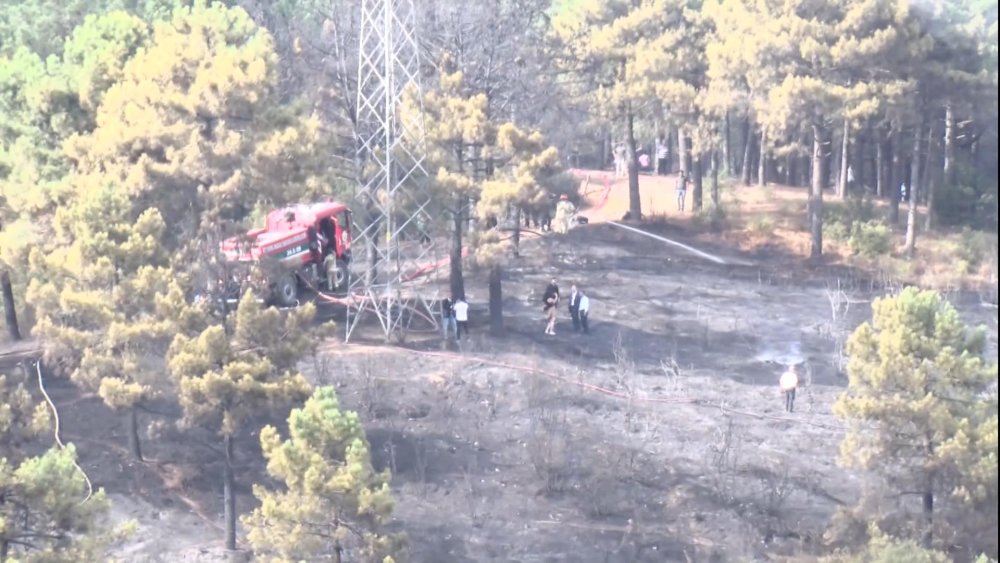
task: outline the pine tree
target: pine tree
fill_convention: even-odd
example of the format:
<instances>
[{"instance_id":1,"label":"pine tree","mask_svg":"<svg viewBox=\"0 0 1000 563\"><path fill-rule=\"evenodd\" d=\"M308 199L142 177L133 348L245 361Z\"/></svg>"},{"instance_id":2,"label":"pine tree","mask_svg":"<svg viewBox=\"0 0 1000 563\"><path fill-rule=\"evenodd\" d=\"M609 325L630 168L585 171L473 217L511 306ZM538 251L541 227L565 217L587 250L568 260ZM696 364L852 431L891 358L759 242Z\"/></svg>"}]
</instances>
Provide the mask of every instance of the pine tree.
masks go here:
<instances>
[{"instance_id":1,"label":"pine tree","mask_svg":"<svg viewBox=\"0 0 1000 563\"><path fill-rule=\"evenodd\" d=\"M172 251L197 238L199 230L217 226L222 219L242 220L259 202L278 205L326 190L330 167L318 155L330 138L318 119L277 103L278 62L269 33L255 24L243 9L200 0L187 7L177 7L171 19L155 23L147 47L128 60L119 77L101 97L94 130L67 142L67 153L77 166L73 183L77 192L98 191L111 184L134 201L136 215L154 206L169 226L163 244ZM91 72L88 84L116 78L101 72Z\"/></svg>"},{"instance_id":2,"label":"pine tree","mask_svg":"<svg viewBox=\"0 0 1000 563\"><path fill-rule=\"evenodd\" d=\"M874 301L872 322L861 325L848 341L848 388L834 406L834 413L852 423L840 449L845 465L876 471L895 492L919 491L924 519L921 529L923 546L930 547L935 516L943 500L955 496L969 503L986 503L995 509L997 497L997 404L996 400L997 364L984 362L985 329L969 330L953 307L934 292L908 288L898 295Z\"/></svg>"},{"instance_id":3,"label":"pine tree","mask_svg":"<svg viewBox=\"0 0 1000 563\"><path fill-rule=\"evenodd\" d=\"M275 427L267 426L261 432L261 444L267 464L268 474L282 485L278 491L258 484L254 486L254 493L261 505L242 520L248 531L248 539L258 559L275 562L314 561L392 561L390 556L399 552L401 539L382 530L391 515L393 503L390 493L388 472L376 473L372 467L368 443L357 413L342 410L333 387L322 387L315 390L304 406L293 410L288 418L289 437L283 440Z\"/></svg>"},{"instance_id":4,"label":"pine tree","mask_svg":"<svg viewBox=\"0 0 1000 563\"><path fill-rule=\"evenodd\" d=\"M103 491L97 491L87 499L84 478L75 464L76 454L72 443L62 449L51 449L39 456L26 459L15 465L6 458L0 458L0 562L14 561L28 563L70 563L102 560L107 545L113 540L112 534L100 527L108 506Z\"/></svg>"},{"instance_id":5,"label":"pine tree","mask_svg":"<svg viewBox=\"0 0 1000 563\"><path fill-rule=\"evenodd\" d=\"M12 462L21 459L21 447L47 429L50 423L49 412L45 405L35 401L19 377L10 378L0 373L0 456Z\"/></svg>"},{"instance_id":6,"label":"pine tree","mask_svg":"<svg viewBox=\"0 0 1000 563\"><path fill-rule=\"evenodd\" d=\"M478 233L474 257L477 262L489 269L489 310L491 330L496 334L503 330L502 295L502 269L508 257L517 257L519 253L521 210L546 204L547 194L542 184L543 180L558 172L558 151L553 147L547 147L539 132L526 133L511 123L505 123L498 127L495 146L490 148L489 158L494 162L494 172L491 178L484 182L477 208L478 216L500 218L511 214L514 225L513 233L509 241L501 239L498 226Z\"/></svg>"},{"instance_id":7,"label":"pine tree","mask_svg":"<svg viewBox=\"0 0 1000 563\"><path fill-rule=\"evenodd\" d=\"M871 539L864 549L855 554L836 554L822 559L823 563L893 563L901 561L906 561L910 563L948 563L953 560L944 552L924 548L911 540L898 540L881 533L877 527L873 527Z\"/></svg>"},{"instance_id":8,"label":"pine tree","mask_svg":"<svg viewBox=\"0 0 1000 563\"><path fill-rule=\"evenodd\" d=\"M119 12L87 20L66 44L64 70L90 125L80 127L66 144L75 167L68 179L58 181L60 206L52 221L54 234L37 247L31 260L35 280L28 291L39 316L37 333L42 336L48 358L57 361L81 386L98 391L108 406L126 413L130 450L141 460L137 413L145 400L171 387L162 359L174 333L204 329L205 320L184 305L184 295L213 256L205 256L205 236L227 227L219 217L239 220L257 207L322 191L328 166L319 164L324 133L317 120L274 111L275 59L268 34L254 24L244 10L196 1L192 6L177 8L171 20L156 23L151 34L142 22Z\"/></svg>"},{"instance_id":9,"label":"pine tree","mask_svg":"<svg viewBox=\"0 0 1000 563\"><path fill-rule=\"evenodd\" d=\"M453 64L449 56L440 63L443 70L437 88L426 93L421 103L411 95L404 96L400 112L409 117L422 112L425 129L426 168L432 179L432 189L435 193L434 197L450 221L448 227L451 237L449 250L450 264L449 279L452 296L464 295L464 280L462 259L465 244L463 239L474 202L478 198L486 172L485 147L495 143L495 128L487 116L488 100L483 93L471 93L467 90L462 73L450 71Z\"/></svg>"},{"instance_id":10,"label":"pine tree","mask_svg":"<svg viewBox=\"0 0 1000 563\"><path fill-rule=\"evenodd\" d=\"M310 385L296 369L297 362L317 344L317 332L311 327L316 309L311 304L288 312L262 306L252 292L247 292L241 300L235 313L224 318L222 324L213 324L194 337L177 335L170 347L167 365L179 388L179 398L186 424L206 425L219 431L223 444L223 480L226 530L226 549L236 549L236 522L233 459L233 439L247 429L246 424L250 416L269 409L277 409L304 399L309 394Z\"/></svg>"},{"instance_id":11,"label":"pine tree","mask_svg":"<svg viewBox=\"0 0 1000 563\"><path fill-rule=\"evenodd\" d=\"M98 16L90 16L77 27L65 44L61 59L54 56L44 61L36 54L22 47L8 59L0 58L0 259L14 276L3 273L3 288L11 336L18 332L10 277L21 284L26 282L29 249L43 244L51 235L54 209L70 195L70 183L66 180L72 168L63 151L63 143L73 135L90 131L94 128L96 106L111 83L120 75L125 63L144 43L148 35L148 28L142 20L120 11Z\"/></svg>"},{"instance_id":12,"label":"pine tree","mask_svg":"<svg viewBox=\"0 0 1000 563\"><path fill-rule=\"evenodd\" d=\"M47 405L34 400L19 377L11 378L0 374L0 563L9 561L30 562L70 562L99 559L111 537L99 524L108 506L101 491L87 499L84 479L75 465L76 453L71 443L64 449L51 449L39 456L26 458L23 446L49 428L50 419Z\"/></svg>"},{"instance_id":13,"label":"pine tree","mask_svg":"<svg viewBox=\"0 0 1000 563\"><path fill-rule=\"evenodd\" d=\"M86 389L97 392L108 406L127 415L126 426L130 452L136 460L142 460L139 432L138 412L145 401L171 388L161 361L172 338L180 329L169 303L176 302L183 293L168 263L168 256L160 243L167 226L154 208L136 217L132 215L129 202L119 191L109 188L100 192L83 194L69 206L57 212L56 224L71 242L46 257L34 252L35 272L44 272L45 281L32 281L28 294L39 318L35 332L44 340L47 359L69 373L72 380Z\"/></svg>"},{"instance_id":14,"label":"pine tree","mask_svg":"<svg viewBox=\"0 0 1000 563\"><path fill-rule=\"evenodd\" d=\"M629 215L638 220L641 216L641 202L638 171L636 120L664 102L680 123L695 123L698 116L688 111L694 105L704 64L699 42L704 35L698 25L698 13L679 0L589 0L580 2L564 2L557 6L553 19L553 34L562 53L562 66L586 78L590 88L586 93L609 120L620 123L625 134L629 175Z\"/></svg>"}]
</instances>

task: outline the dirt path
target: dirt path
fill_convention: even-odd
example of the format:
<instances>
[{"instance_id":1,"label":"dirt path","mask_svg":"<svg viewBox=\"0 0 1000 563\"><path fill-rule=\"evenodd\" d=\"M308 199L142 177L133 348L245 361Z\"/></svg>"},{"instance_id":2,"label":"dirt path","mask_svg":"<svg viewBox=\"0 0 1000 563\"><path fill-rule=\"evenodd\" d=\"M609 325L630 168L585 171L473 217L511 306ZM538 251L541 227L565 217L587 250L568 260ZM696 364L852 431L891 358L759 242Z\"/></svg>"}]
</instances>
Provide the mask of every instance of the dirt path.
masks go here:
<instances>
[{"instance_id":1,"label":"dirt path","mask_svg":"<svg viewBox=\"0 0 1000 563\"><path fill-rule=\"evenodd\" d=\"M621 220L629 208L628 178L615 178L613 172L592 170L574 169L572 173L584 180L583 195L588 206L579 212L591 222L596 223ZM675 190L676 175L659 176L648 174L640 174L639 178L642 209L645 217L679 218L685 215L676 210ZM690 200L690 189L687 198Z\"/></svg>"}]
</instances>

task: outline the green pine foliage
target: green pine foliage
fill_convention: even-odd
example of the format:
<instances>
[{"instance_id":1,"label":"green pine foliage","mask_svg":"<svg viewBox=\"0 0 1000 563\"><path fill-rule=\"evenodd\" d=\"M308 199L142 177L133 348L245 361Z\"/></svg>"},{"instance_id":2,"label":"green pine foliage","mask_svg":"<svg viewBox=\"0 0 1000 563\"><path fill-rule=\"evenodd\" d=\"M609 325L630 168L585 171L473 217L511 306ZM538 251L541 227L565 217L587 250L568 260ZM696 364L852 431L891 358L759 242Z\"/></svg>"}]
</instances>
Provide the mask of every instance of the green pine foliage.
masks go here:
<instances>
[{"instance_id":1,"label":"green pine foliage","mask_svg":"<svg viewBox=\"0 0 1000 563\"><path fill-rule=\"evenodd\" d=\"M51 449L39 456L26 459L15 465L6 458L0 458L0 561L14 561L28 563L70 563L101 560L113 536L102 526L108 505L103 492L98 491L88 498L84 479L75 464L76 450L70 443L65 449Z\"/></svg>"},{"instance_id":2,"label":"green pine foliage","mask_svg":"<svg viewBox=\"0 0 1000 563\"><path fill-rule=\"evenodd\" d=\"M288 419L288 438L282 439L277 429L269 425L261 431L261 445L267 464L268 474L282 485L276 489L259 485L254 485L254 494L260 502L260 507L242 519L248 530L248 539L257 559L278 563L301 561L355 560L387 562L401 550L401 538L384 530L393 508L388 472L376 473L372 466L368 442L356 412L342 410L333 387L323 387L315 390L304 406L293 410Z\"/></svg>"},{"instance_id":3,"label":"green pine foliage","mask_svg":"<svg viewBox=\"0 0 1000 563\"><path fill-rule=\"evenodd\" d=\"M13 461L20 459L23 445L39 435L50 427L50 418L47 406L34 400L21 378L0 374L0 457Z\"/></svg>"},{"instance_id":4,"label":"green pine foliage","mask_svg":"<svg viewBox=\"0 0 1000 563\"><path fill-rule=\"evenodd\" d=\"M891 491L915 491L921 499L923 523L916 526L927 546L935 525L935 514L949 507L949 501L958 501L961 507L997 510L997 363L984 360L985 330L967 328L954 308L936 292L908 288L899 294L874 301L872 321L859 326L847 343L849 387L834 405L834 413L851 424L841 447L841 460L847 466L870 470L885 480Z\"/></svg>"}]
</instances>

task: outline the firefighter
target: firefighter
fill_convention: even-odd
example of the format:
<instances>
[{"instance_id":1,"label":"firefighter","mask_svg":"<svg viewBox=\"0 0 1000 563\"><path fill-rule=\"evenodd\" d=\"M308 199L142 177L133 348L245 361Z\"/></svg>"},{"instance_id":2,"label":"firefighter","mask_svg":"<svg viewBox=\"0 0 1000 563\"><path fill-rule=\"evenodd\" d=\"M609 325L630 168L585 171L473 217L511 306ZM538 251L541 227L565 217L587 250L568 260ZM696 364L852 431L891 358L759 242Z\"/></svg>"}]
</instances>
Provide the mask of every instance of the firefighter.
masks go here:
<instances>
[{"instance_id":1,"label":"firefighter","mask_svg":"<svg viewBox=\"0 0 1000 563\"><path fill-rule=\"evenodd\" d=\"M326 282L328 291L333 292L337 289L336 284L338 273L338 267L336 253L331 252L325 256L323 263L324 270L326 274Z\"/></svg>"},{"instance_id":2,"label":"firefighter","mask_svg":"<svg viewBox=\"0 0 1000 563\"><path fill-rule=\"evenodd\" d=\"M572 218L576 210L566 194L561 194L559 202L556 207L555 222L556 231L562 235L568 232Z\"/></svg>"}]
</instances>

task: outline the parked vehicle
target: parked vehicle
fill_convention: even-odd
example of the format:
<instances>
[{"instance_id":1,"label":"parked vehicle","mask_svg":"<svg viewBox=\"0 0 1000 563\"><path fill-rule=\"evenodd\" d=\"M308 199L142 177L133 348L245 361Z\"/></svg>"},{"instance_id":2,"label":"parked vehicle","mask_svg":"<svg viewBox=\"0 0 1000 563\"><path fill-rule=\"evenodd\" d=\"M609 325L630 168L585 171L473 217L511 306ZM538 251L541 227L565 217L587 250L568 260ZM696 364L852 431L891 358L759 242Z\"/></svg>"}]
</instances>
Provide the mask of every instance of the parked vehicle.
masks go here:
<instances>
[{"instance_id":1,"label":"parked vehicle","mask_svg":"<svg viewBox=\"0 0 1000 563\"><path fill-rule=\"evenodd\" d=\"M253 229L244 234L224 240L221 244L221 250L228 265L237 267L232 269L249 279L253 267L264 276L269 291L268 300L282 306L294 306L298 303L301 290L305 287L321 290L339 290L346 287L351 259L351 212L345 204L331 201L319 203L294 205L270 211L267 215L265 227Z\"/></svg>"}]
</instances>

